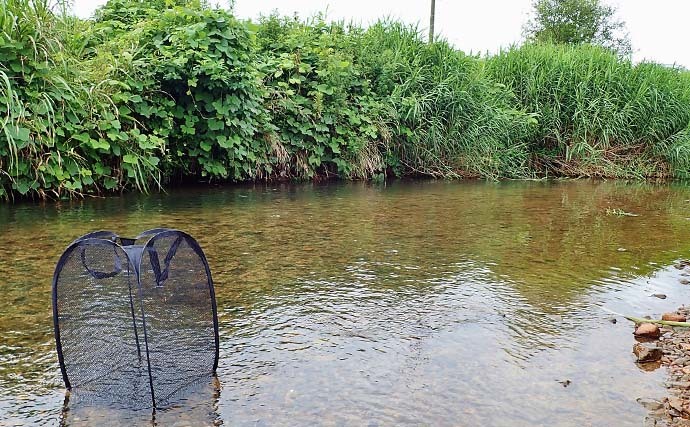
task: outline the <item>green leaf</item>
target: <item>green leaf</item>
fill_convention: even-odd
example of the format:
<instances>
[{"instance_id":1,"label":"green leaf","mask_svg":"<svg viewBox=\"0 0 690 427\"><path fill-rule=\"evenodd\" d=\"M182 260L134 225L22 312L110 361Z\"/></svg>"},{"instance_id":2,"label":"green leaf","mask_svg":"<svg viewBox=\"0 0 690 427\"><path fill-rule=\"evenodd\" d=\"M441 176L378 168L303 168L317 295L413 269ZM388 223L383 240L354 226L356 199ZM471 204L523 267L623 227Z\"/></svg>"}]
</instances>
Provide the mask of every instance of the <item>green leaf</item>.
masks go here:
<instances>
[{"instance_id":1,"label":"green leaf","mask_svg":"<svg viewBox=\"0 0 690 427\"><path fill-rule=\"evenodd\" d=\"M18 191L21 195L26 195L30 189L31 188L31 184L28 180L22 179L17 181L13 184L13 188Z\"/></svg>"},{"instance_id":2,"label":"green leaf","mask_svg":"<svg viewBox=\"0 0 690 427\"><path fill-rule=\"evenodd\" d=\"M205 151L208 152L210 152L212 148L212 144L210 142L206 141L202 141L200 144L200 148Z\"/></svg>"},{"instance_id":3,"label":"green leaf","mask_svg":"<svg viewBox=\"0 0 690 427\"><path fill-rule=\"evenodd\" d=\"M138 164L138 157L135 155L131 154L127 154L123 156L122 159L125 163L134 164L132 165Z\"/></svg>"},{"instance_id":4,"label":"green leaf","mask_svg":"<svg viewBox=\"0 0 690 427\"><path fill-rule=\"evenodd\" d=\"M92 139L89 141L92 148L97 149L109 150L110 146L109 142L104 139L100 138L97 140Z\"/></svg>"}]
</instances>

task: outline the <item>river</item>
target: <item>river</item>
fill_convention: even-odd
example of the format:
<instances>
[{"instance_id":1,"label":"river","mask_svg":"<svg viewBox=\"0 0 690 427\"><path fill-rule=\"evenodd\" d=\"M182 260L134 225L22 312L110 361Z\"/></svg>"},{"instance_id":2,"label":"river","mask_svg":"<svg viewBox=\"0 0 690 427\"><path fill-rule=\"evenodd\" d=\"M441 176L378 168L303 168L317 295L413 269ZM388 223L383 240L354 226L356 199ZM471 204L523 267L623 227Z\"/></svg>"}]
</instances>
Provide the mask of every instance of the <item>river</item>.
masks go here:
<instances>
[{"instance_id":1,"label":"river","mask_svg":"<svg viewBox=\"0 0 690 427\"><path fill-rule=\"evenodd\" d=\"M664 369L645 371L633 362L631 324L619 317L614 325L609 310L640 316L672 311L690 299L690 286L680 284L684 274L673 263L690 255L690 185L583 181L501 182L398 181L386 184L348 183L237 186L172 190L165 194L137 195L52 203L19 203L0 207L0 425L46 425L131 424L152 425L150 413L117 413L91 408L73 408L66 400L54 346L50 292L53 269L61 251L76 237L92 230L109 229L125 236L160 225L184 230L197 238L207 255L216 286L220 326L219 390L198 396L156 414L156 425L347 425L588 426L641 425L646 410L635 399L663 397ZM666 300L649 296L656 293L667 294Z\"/></svg>"}]
</instances>

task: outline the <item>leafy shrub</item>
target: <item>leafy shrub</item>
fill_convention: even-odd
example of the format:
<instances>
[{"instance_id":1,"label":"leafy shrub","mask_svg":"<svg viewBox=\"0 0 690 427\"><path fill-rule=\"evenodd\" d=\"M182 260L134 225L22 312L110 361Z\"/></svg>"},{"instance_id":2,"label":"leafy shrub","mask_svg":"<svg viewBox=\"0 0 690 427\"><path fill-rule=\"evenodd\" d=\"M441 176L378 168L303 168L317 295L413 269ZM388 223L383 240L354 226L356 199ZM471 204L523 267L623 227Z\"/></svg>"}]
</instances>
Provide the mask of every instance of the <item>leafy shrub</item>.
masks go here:
<instances>
[{"instance_id":1,"label":"leafy shrub","mask_svg":"<svg viewBox=\"0 0 690 427\"><path fill-rule=\"evenodd\" d=\"M371 91L367 80L363 78L361 68L348 48L355 39L342 24L326 24L319 16L309 23L274 15L261 20L256 29L264 80L268 93L266 104L277 132L272 137L275 164L280 168L280 177L313 177L317 174L343 176L368 177L379 172L383 166L376 149L379 130L376 124L380 108Z\"/></svg>"}]
</instances>

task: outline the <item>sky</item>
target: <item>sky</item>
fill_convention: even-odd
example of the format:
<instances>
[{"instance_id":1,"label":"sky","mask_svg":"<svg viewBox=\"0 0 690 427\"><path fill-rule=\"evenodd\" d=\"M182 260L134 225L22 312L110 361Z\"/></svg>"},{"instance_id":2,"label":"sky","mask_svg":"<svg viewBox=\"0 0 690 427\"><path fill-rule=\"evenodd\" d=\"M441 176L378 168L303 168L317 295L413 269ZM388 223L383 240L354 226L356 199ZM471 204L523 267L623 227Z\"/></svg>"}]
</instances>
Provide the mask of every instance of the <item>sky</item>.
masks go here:
<instances>
[{"instance_id":1,"label":"sky","mask_svg":"<svg viewBox=\"0 0 690 427\"><path fill-rule=\"evenodd\" d=\"M522 25L528 18L532 0L436 0L436 31L458 48L466 52L481 53L492 53L522 40ZM690 69L690 48L686 45L690 39L690 25L686 22L690 14L690 0L610 0L605 3L617 6L619 18L626 22L634 52L634 60L640 61L644 59L670 65L675 63ZM276 10L282 15L291 15L296 12L304 18L325 11L328 19L352 21L365 25L384 17L391 17L410 23L418 24L421 29L428 28L430 0L234 0L234 14L239 18L256 18ZM103 4L106 0L73 0L73 10L79 17L89 17L97 7ZM229 4L226 0L220 4Z\"/></svg>"}]
</instances>

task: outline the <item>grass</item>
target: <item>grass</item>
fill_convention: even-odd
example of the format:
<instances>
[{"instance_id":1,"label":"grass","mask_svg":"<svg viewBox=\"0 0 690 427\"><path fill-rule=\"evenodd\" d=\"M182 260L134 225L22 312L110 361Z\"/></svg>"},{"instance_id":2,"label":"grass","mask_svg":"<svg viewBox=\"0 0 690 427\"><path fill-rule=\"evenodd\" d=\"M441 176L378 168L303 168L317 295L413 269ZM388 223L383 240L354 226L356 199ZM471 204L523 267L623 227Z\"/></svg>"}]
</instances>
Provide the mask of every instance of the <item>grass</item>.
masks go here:
<instances>
[{"instance_id":1,"label":"grass","mask_svg":"<svg viewBox=\"0 0 690 427\"><path fill-rule=\"evenodd\" d=\"M686 177L690 169L690 141L688 132L690 120L690 85L683 70L650 63L633 64L604 49L594 46L527 45L505 51L487 61L489 74L497 81L505 85L515 94L519 105L538 118L539 127L528 140L530 150L538 155L539 168L558 174L575 176L652 177Z\"/></svg>"}]
</instances>

